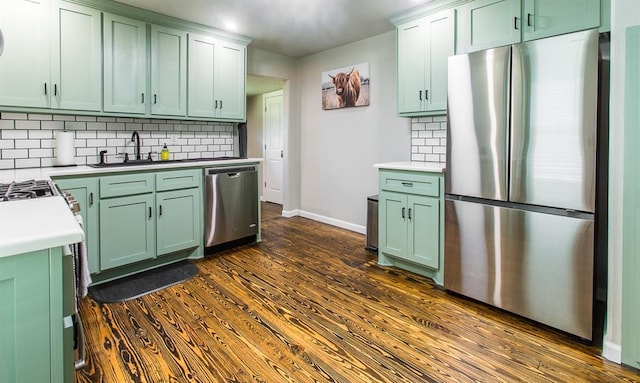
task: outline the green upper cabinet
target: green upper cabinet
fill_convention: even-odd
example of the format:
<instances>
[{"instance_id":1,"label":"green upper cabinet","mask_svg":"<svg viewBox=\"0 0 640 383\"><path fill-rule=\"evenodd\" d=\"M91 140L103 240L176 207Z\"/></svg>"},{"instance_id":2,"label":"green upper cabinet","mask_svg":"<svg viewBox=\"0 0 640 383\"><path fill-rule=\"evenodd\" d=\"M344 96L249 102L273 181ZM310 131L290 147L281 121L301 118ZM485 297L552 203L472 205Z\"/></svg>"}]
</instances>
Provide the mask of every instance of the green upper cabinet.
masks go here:
<instances>
[{"instance_id":1,"label":"green upper cabinet","mask_svg":"<svg viewBox=\"0 0 640 383\"><path fill-rule=\"evenodd\" d=\"M110 112L119 112L144 114L146 110L145 105L147 51L146 36L146 24L141 21L112 14L104 13L104 22L103 50L104 54L104 110Z\"/></svg>"},{"instance_id":2,"label":"green upper cabinet","mask_svg":"<svg viewBox=\"0 0 640 383\"><path fill-rule=\"evenodd\" d=\"M55 9L55 13L52 19L52 29L51 44L52 48L51 75L51 108L91 111L100 111L102 106L102 71L101 12L94 9L66 2L59 1Z\"/></svg>"},{"instance_id":3,"label":"green upper cabinet","mask_svg":"<svg viewBox=\"0 0 640 383\"><path fill-rule=\"evenodd\" d=\"M581 30L598 27L600 24L600 0L524 0L523 21L524 19L524 41L541 38Z\"/></svg>"},{"instance_id":4,"label":"green upper cabinet","mask_svg":"<svg viewBox=\"0 0 640 383\"><path fill-rule=\"evenodd\" d=\"M216 50L217 40L211 37L189 34L189 58L188 63L189 69L188 112L189 116L206 117L215 117L214 105L215 95L214 90L215 86L214 79L214 66L216 55Z\"/></svg>"},{"instance_id":5,"label":"green upper cabinet","mask_svg":"<svg viewBox=\"0 0 640 383\"><path fill-rule=\"evenodd\" d=\"M155 115L164 115L185 116L187 111L187 32L155 25L151 25L151 113Z\"/></svg>"},{"instance_id":6,"label":"green upper cabinet","mask_svg":"<svg viewBox=\"0 0 640 383\"><path fill-rule=\"evenodd\" d=\"M246 50L245 46L224 41L221 41L219 45L219 53L216 58L216 98L219 102L218 109L218 116L225 119L238 120L244 120L246 115L245 103L246 101L246 91L245 87L246 77Z\"/></svg>"},{"instance_id":7,"label":"green upper cabinet","mask_svg":"<svg viewBox=\"0 0 640 383\"><path fill-rule=\"evenodd\" d=\"M194 117L205 117L235 120L244 120L246 115L245 102L246 95L245 90L246 68L246 46L219 40L212 37L193 34L189 34L189 55L188 64L189 68L188 115Z\"/></svg>"},{"instance_id":8,"label":"green upper cabinet","mask_svg":"<svg viewBox=\"0 0 640 383\"><path fill-rule=\"evenodd\" d=\"M600 0L474 0L458 7L457 43L457 53L465 53L536 39L592 28L600 27Z\"/></svg>"},{"instance_id":9,"label":"green upper cabinet","mask_svg":"<svg viewBox=\"0 0 640 383\"><path fill-rule=\"evenodd\" d=\"M49 0L0 0L0 26L4 35L5 45L4 51L0 59L0 105L49 108L50 82L50 57Z\"/></svg>"},{"instance_id":10,"label":"green upper cabinet","mask_svg":"<svg viewBox=\"0 0 640 383\"><path fill-rule=\"evenodd\" d=\"M521 0L475 0L458 7L457 40L457 53L466 53L519 42L521 38Z\"/></svg>"},{"instance_id":11,"label":"green upper cabinet","mask_svg":"<svg viewBox=\"0 0 640 383\"><path fill-rule=\"evenodd\" d=\"M451 9L401 24L397 25L398 69L398 114L408 116L425 114L446 110L447 100L447 61L449 56L454 54L455 34L455 11Z\"/></svg>"}]
</instances>

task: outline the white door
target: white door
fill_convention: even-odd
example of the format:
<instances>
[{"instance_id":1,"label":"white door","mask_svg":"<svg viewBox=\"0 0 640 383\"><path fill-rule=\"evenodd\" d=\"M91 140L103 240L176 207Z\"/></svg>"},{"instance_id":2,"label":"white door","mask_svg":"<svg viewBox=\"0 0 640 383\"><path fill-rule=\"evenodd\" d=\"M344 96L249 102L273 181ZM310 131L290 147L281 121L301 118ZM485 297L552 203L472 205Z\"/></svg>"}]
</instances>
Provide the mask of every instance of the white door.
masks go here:
<instances>
[{"instance_id":1,"label":"white door","mask_svg":"<svg viewBox=\"0 0 640 383\"><path fill-rule=\"evenodd\" d=\"M283 134L283 94L281 90L262 95L265 107L264 122L265 165L264 190L265 201L281 204L283 203L283 195L282 191L283 179L283 159L284 155Z\"/></svg>"}]
</instances>

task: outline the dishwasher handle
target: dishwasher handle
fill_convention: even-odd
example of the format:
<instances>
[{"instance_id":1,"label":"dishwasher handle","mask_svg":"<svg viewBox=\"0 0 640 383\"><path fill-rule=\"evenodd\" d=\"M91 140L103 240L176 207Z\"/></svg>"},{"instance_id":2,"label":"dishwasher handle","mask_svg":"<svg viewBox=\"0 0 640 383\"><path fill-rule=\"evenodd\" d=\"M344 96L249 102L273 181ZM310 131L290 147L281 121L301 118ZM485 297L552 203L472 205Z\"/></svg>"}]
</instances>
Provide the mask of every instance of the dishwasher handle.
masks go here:
<instances>
[{"instance_id":1,"label":"dishwasher handle","mask_svg":"<svg viewBox=\"0 0 640 383\"><path fill-rule=\"evenodd\" d=\"M205 169L205 176L208 176L218 174L226 174L232 177L238 176L240 172L256 171L256 166L248 166L246 167L231 167L209 168Z\"/></svg>"}]
</instances>

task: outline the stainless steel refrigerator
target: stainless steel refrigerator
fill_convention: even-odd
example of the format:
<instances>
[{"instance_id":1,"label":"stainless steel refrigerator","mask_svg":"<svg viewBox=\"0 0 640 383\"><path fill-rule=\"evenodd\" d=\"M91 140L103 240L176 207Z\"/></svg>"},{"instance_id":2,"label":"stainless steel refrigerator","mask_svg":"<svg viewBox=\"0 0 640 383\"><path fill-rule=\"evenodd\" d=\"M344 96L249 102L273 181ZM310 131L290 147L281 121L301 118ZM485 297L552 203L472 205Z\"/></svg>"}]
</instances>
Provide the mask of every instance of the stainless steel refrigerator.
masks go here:
<instances>
[{"instance_id":1,"label":"stainless steel refrigerator","mask_svg":"<svg viewBox=\"0 0 640 383\"><path fill-rule=\"evenodd\" d=\"M586 339L592 339L594 283L594 214L596 210L596 154L598 107L599 34L596 29L462 55L449 57L448 70L448 132L445 209L445 288Z\"/></svg>"}]
</instances>

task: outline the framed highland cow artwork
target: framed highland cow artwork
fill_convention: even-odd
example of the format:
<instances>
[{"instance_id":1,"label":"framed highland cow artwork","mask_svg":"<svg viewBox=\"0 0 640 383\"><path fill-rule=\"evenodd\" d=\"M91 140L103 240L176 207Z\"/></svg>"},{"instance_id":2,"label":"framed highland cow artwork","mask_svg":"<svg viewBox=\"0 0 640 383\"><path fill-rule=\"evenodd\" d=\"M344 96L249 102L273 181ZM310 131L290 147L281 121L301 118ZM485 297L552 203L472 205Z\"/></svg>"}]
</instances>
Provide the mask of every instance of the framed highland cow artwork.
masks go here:
<instances>
[{"instance_id":1,"label":"framed highland cow artwork","mask_svg":"<svg viewBox=\"0 0 640 383\"><path fill-rule=\"evenodd\" d=\"M369 63L362 63L332 70L322 73L322 109L326 110L369 105Z\"/></svg>"}]
</instances>

